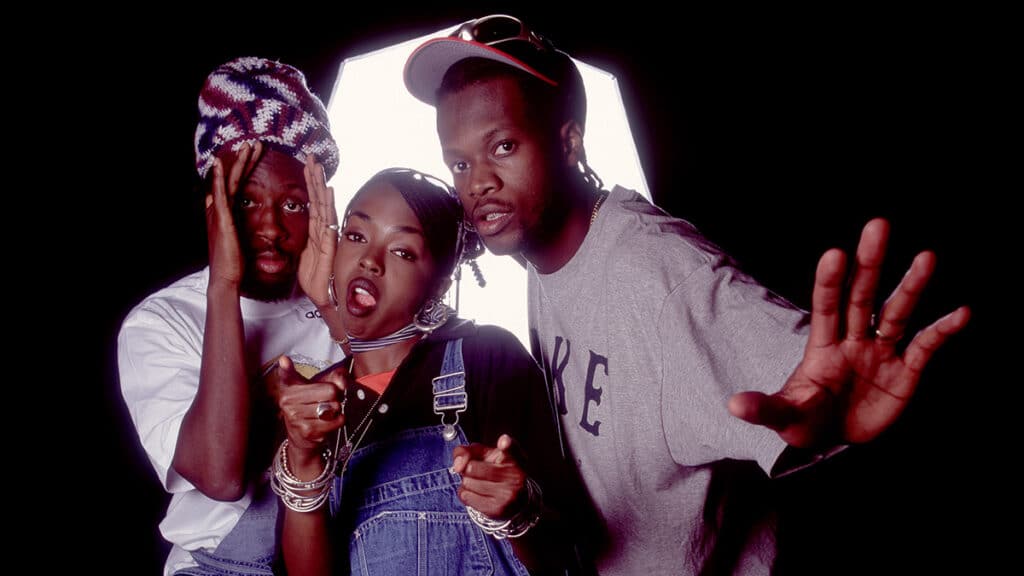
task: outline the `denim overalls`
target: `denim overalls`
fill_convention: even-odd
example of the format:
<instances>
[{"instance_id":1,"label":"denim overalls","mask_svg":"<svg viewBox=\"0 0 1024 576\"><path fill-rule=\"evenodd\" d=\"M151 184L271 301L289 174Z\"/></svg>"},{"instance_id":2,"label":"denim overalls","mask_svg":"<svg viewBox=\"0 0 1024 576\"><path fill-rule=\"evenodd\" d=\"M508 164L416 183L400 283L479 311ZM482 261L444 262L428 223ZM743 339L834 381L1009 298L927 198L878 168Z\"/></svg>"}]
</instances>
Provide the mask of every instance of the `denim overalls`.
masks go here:
<instances>
[{"instance_id":1,"label":"denim overalls","mask_svg":"<svg viewBox=\"0 0 1024 576\"><path fill-rule=\"evenodd\" d=\"M528 575L507 540L498 540L483 533L470 519L457 495L460 477L450 471L453 448L467 443L462 429L457 425L458 416L467 406L461 339L447 341L440 377L433 379L434 409L441 419L440 425L407 430L355 450L342 477L335 477L329 502L334 532L348 536L348 556L352 576ZM201 550L191 552L199 566L178 571L176 575L203 576L270 576L276 556L278 500L265 481L256 487L251 504L232 530L212 553ZM343 560L344 550L336 550L336 559Z\"/></svg>"},{"instance_id":2,"label":"denim overalls","mask_svg":"<svg viewBox=\"0 0 1024 576\"><path fill-rule=\"evenodd\" d=\"M335 479L330 498L330 508L338 534L348 535L348 555L352 576L407 575L411 576L460 575L525 575L529 574L516 557L508 540L498 540L483 533L470 519L457 495L460 477L451 472L453 448L467 443L463 432L457 424L458 416L467 406L461 339L447 342L440 376L433 380L434 410L440 417L442 425L407 430L360 448L353 454L342 476Z\"/></svg>"},{"instance_id":3,"label":"denim overalls","mask_svg":"<svg viewBox=\"0 0 1024 576\"><path fill-rule=\"evenodd\" d=\"M203 576L273 576L272 567L276 557L277 543L277 524L279 500L271 489L266 476L256 486L249 506L232 529L223 539L212 553L202 549L190 552L198 566L177 571L174 575Z\"/></svg>"}]
</instances>

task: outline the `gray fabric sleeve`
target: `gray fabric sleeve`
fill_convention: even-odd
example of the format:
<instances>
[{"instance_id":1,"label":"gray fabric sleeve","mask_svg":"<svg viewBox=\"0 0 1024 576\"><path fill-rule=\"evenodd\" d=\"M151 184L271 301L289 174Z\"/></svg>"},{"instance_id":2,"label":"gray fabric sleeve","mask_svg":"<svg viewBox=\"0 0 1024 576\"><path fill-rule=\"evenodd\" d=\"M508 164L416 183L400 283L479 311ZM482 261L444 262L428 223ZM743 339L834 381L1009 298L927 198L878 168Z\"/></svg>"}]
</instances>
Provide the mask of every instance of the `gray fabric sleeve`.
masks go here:
<instances>
[{"instance_id":1,"label":"gray fabric sleeve","mask_svg":"<svg viewBox=\"0 0 1024 576\"><path fill-rule=\"evenodd\" d=\"M767 473L786 445L773 430L749 424L731 415L727 408L728 399L737 392L752 390L770 393L778 391L796 367L802 355L807 333L806 315L734 268L719 261L712 261L694 271L670 292L664 301L657 328L662 361L661 371L662 417L666 441L673 458L678 464L694 466L725 458L756 460Z\"/></svg>"}]
</instances>

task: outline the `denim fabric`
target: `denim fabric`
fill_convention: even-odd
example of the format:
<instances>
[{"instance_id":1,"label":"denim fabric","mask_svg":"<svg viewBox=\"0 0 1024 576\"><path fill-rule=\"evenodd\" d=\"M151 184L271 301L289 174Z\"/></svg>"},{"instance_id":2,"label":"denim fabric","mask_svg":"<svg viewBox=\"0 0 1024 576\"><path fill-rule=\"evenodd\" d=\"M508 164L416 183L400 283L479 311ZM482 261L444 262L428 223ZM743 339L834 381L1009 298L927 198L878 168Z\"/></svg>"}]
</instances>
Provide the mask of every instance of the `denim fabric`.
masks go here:
<instances>
[{"instance_id":1,"label":"denim fabric","mask_svg":"<svg viewBox=\"0 0 1024 576\"><path fill-rule=\"evenodd\" d=\"M254 490L252 501L235 526L225 537L213 552L202 549L190 552L199 566L178 571L175 576L272 576L274 563L276 556L276 531L279 500L269 487L269 482L258 482Z\"/></svg>"},{"instance_id":2,"label":"denim fabric","mask_svg":"<svg viewBox=\"0 0 1024 576\"><path fill-rule=\"evenodd\" d=\"M525 576L529 574L516 557L508 541L495 539L483 533L470 519L457 495L460 477L450 472L453 448L467 443L461 427L455 426L456 436L447 442L442 435L443 425L406 430L358 449L352 456L343 475L335 480L330 499L330 509L339 533L348 536L348 561L352 576L408 575L412 576L501 575ZM462 372L461 340L448 342L442 374Z\"/></svg>"},{"instance_id":3,"label":"denim fabric","mask_svg":"<svg viewBox=\"0 0 1024 576\"><path fill-rule=\"evenodd\" d=\"M508 541L495 539L483 533L469 518L456 493L461 479L450 471L453 447L467 443L460 427L454 441L445 441L442 436L442 425L408 430L358 450L353 455L343 477L336 479L331 496L331 511L340 527L339 533L348 535L349 562L352 575L371 576L402 574L422 576L449 575L524 575L529 574L515 556Z\"/></svg>"}]
</instances>

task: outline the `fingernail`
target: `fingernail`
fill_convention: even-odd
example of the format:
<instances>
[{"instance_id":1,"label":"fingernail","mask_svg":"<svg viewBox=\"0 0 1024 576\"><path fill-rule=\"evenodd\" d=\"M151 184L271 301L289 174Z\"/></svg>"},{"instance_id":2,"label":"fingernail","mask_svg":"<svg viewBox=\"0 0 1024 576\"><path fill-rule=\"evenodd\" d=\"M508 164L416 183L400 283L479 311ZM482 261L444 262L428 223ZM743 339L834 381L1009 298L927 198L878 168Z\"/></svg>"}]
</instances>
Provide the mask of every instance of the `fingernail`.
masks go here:
<instances>
[{"instance_id":1,"label":"fingernail","mask_svg":"<svg viewBox=\"0 0 1024 576\"><path fill-rule=\"evenodd\" d=\"M459 456L455 458L452 469L454 473L459 473L464 467L465 463L467 459L465 456Z\"/></svg>"}]
</instances>

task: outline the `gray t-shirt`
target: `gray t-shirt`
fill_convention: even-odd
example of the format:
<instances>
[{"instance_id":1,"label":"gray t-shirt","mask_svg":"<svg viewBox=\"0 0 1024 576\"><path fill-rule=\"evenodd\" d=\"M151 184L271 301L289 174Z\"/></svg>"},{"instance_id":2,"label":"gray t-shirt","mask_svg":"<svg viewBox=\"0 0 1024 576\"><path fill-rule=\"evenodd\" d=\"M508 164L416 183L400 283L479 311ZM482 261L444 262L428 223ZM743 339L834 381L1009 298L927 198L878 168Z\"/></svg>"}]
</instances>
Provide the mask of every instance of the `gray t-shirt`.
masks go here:
<instances>
[{"instance_id":1,"label":"gray t-shirt","mask_svg":"<svg viewBox=\"0 0 1024 576\"><path fill-rule=\"evenodd\" d=\"M677 575L692 570L691 537L698 527L711 472L705 464L725 458L755 460L768 472L785 445L774 431L745 423L729 414L726 403L733 393L748 390L777 392L801 359L807 333L806 315L736 269L730 259L686 222L669 216L634 192L616 187L605 201L578 252L560 271L546 275L529 268L529 321L536 352L551 382L566 438L591 497L606 525L608 543L596 558L600 573L610 575ZM740 573L767 573L774 558L774 543L765 534L752 540L741 563Z\"/></svg>"}]
</instances>

